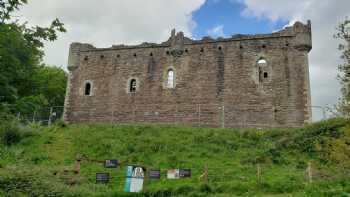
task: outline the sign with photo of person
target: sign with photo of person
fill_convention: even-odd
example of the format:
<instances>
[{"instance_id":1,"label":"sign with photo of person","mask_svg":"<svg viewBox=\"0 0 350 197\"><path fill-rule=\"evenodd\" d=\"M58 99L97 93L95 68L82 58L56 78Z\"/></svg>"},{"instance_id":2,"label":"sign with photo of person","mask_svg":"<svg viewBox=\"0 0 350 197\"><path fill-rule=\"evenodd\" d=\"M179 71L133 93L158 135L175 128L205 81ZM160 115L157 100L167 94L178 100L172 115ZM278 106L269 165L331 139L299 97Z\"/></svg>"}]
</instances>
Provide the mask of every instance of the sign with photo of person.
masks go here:
<instances>
[{"instance_id":1,"label":"sign with photo of person","mask_svg":"<svg viewBox=\"0 0 350 197\"><path fill-rule=\"evenodd\" d=\"M180 173L179 169L169 169L167 172L167 179L178 179L180 178L180 174L178 173Z\"/></svg>"},{"instance_id":2,"label":"sign with photo of person","mask_svg":"<svg viewBox=\"0 0 350 197\"><path fill-rule=\"evenodd\" d=\"M145 172L144 168L139 166L127 166L126 179L126 181L124 191L127 192L141 192L143 188L143 184Z\"/></svg>"}]
</instances>

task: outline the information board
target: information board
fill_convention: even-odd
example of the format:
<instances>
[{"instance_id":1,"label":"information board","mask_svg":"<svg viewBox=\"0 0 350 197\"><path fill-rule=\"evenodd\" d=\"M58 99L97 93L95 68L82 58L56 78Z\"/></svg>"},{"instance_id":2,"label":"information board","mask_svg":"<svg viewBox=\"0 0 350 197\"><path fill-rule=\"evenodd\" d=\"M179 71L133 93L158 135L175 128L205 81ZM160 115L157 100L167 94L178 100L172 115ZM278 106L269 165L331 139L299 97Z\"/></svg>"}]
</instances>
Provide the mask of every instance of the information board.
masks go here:
<instances>
[{"instance_id":1,"label":"information board","mask_svg":"<svg viewBox=\"0 0 350 197\"><path fill-rule=\"evenodd\" d=\"M161 175L161 174L160 170L150 170L149 173L149 178L152 179L160 179Z\"/></svg>"},{"instance_id":2,"label":"information board","mask_svg":"<svg viewBox=\"0 0 350 197\"><path fill-rule=\"evenodd\" d=\"M179 169L171 169L167 171L167 178L170 179L179 179L180 178L179 173Z\"/></svg>"},{"instance_id":3,"label":"information board","mask_svg":"<svg viewBox=\"0 0 350 197\"><path fill-rule=\"evenodd\" d=\"M117 168L118 164L118 160L105 160L105 167L108 168Z\"/></svg>"},{"instance_id":4,"label":"information board","mask_svg":"<svg viewBox=\"0 0 350 197\"><path fill-rule=\"evenodd\" d=\"M109 182L109 173L96 173L96 183L104 183L104 184Z\"/></svg>"},{"instance_id":5,"label":"information board","mask_svg":"<svg viewBox=\"0 0 350 197\"><path fill-rule=\"evenodd\" d=\"M187 178L191 177L191 169L180 169L179 174L180 178Z\"/></svg>"},{"instance_id":6,"label":"information board","mask_svg":"<svg viewBox=\"0 0 350 197\"><path fill-rule=\"evenodd\" d=\"M144 173L144 169L142 167L138 166L127 166L126 178L125 189L124 187L125 192L141 192L143 188Z\"/></svg>"}]
</instances>

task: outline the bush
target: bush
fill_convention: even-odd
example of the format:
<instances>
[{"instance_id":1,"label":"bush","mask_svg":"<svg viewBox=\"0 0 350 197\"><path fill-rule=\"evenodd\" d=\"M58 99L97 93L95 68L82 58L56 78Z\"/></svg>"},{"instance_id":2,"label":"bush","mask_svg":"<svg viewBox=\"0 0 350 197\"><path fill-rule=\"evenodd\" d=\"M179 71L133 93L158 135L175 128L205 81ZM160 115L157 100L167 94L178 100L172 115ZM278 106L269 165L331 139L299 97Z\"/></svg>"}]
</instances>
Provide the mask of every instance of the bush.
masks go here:
<instances>
[{"instance_id":1,"label":"bush","mask_svg":"<svg viewBox=\"0 0 350 197\"><path fill-rule=\"evenodd\" d=\"M4 123L0 125L0 143L5 144L3 145L9 146L18 143L24 138L31 136L34 134L30 128L22 125L17 121L16 120L12 120L8 122L2 122Z\"/></svg>"},{"instance_id":2,"label":"bush","mask_svg":"<svg viewBox=\"0 0 350 197\"><path fill-rule=\"evenodd\" d=\"M10 173L6 174L2 174L0 181L0 191L4 192L9 196L68 196L67 188L63 185L57 183L52 180L47 180L48 174L40 175L37 171L33 172L29 171L30 170L18 171L17 169L13 169Z\"/></svg>"},{"instance_id":3,"label":"bush","mask_svg":"<svg viewBox=\"0 0 350 197\"><path fill-rule=\"evenodd\" d=\"M331 119L307 126L300 132L298 134L294 140L296 147L294 147L306 153L316 153L320 152L330 139L338 139L344 137L344 130L343 128L350 124L349 120L339 118L335 119Z\"/></svg>"}]
</instances>

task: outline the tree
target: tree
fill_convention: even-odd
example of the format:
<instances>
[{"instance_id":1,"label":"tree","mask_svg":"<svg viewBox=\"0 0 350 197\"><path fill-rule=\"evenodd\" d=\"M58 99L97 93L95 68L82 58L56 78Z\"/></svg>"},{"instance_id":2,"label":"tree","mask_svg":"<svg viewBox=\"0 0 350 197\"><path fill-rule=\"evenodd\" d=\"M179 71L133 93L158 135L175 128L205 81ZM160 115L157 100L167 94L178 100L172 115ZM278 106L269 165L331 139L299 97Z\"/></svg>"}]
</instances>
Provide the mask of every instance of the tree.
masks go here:
<instances>
[{"instance_id":1,"label":"tree","mask_svg":"<svg viewBox=\"0 0 350 197\"><path fill-rule=\"evenodd\" d=\"M27 0L0 0L0 100L1 106L8 105L21 106L25 105L29 106L50 105L62 105L64 100L64 92L61 90L65 87L66 79L66 74L62 69L55 67L49 67L43 66L42 62L44 41L56 41L58 33L66 31L62 23L56 18L49 27L39 27L41 26L28 27L26 23L20 23L12 14L22 6L27 3ZM53 93L55 91L57 95Z\"/></svg>"},{"instance_id":2,"label":"tree","mask_svg":"<svg viewBox=\"0 0 350 197\"><path fill-rule=\"evenodd\" d=\"M350 22L349 18L346 18L343 22L338 25L337 29L337 33L335 34L335 38L339 39L343 42L339 45L338 49L341 51L342 54L341 57L344 62L340 65L338 67L338 71L339 69L340 73L338 76L342 86L341 92L342 90L342 97L338 105L338 111L343 115L349 117L350 115Z\"/></svg>"},{"instance_id":3,"label":"tree","mask_svg":"<svg viewBox=\"0 0 350 197\"><path fill-rule=\"evenodd\" d=\"M62 106L64 105L64 101L67 81L67 73L61 68L54 66L42 66L36 73L33 77L34 85L36 90L35 95L42 95L46 98L48 106Z\"/></svg>"}]
</instances>

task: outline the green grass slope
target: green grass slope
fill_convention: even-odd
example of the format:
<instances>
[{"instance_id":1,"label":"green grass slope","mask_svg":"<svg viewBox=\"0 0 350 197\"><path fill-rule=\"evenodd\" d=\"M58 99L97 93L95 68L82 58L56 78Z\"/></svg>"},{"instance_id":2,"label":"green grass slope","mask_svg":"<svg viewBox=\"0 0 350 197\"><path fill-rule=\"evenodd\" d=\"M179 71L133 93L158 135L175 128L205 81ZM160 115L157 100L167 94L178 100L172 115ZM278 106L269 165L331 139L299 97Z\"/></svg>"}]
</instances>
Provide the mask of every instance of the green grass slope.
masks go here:
<instances>
[{"instance_id":1,"label":"green grass slope","mask_svg":"<svg viewBox=\"0 0 350 197\"><path fill-rule=\"evenodd\" d=\"M228 129L196 128L179 126L159 125L117 125L107 124L73 125L66 126L61 123L50 127L33 126L27 131L20 131L19 139L10 145L4 142L6 135L0 133L3 139L0 145L0 196L161 196L216 196L220 197L247 196L350 196L350 122L343 119L334 119L310 125L300 129ZM123 192L125 180L125 170L127 164L138 164L150 169L161 169L162 175L161 180L146 180L144 186L144 192L139 194L129 194ZM192 168L192 177L187 179L167 180L165 176L166 170L173 168ZM111 174L111 182L105 185L95 183L95 172L107 172ZM118 159L122 164L116 169L106 169L101 162L107 159ZM82 157L80 175L72 172L77 157ZM208 171L208 183L200 177L207 165ZM311 161L312 182L310 182L306 169Z\"/></svg>"}]
</instances>

